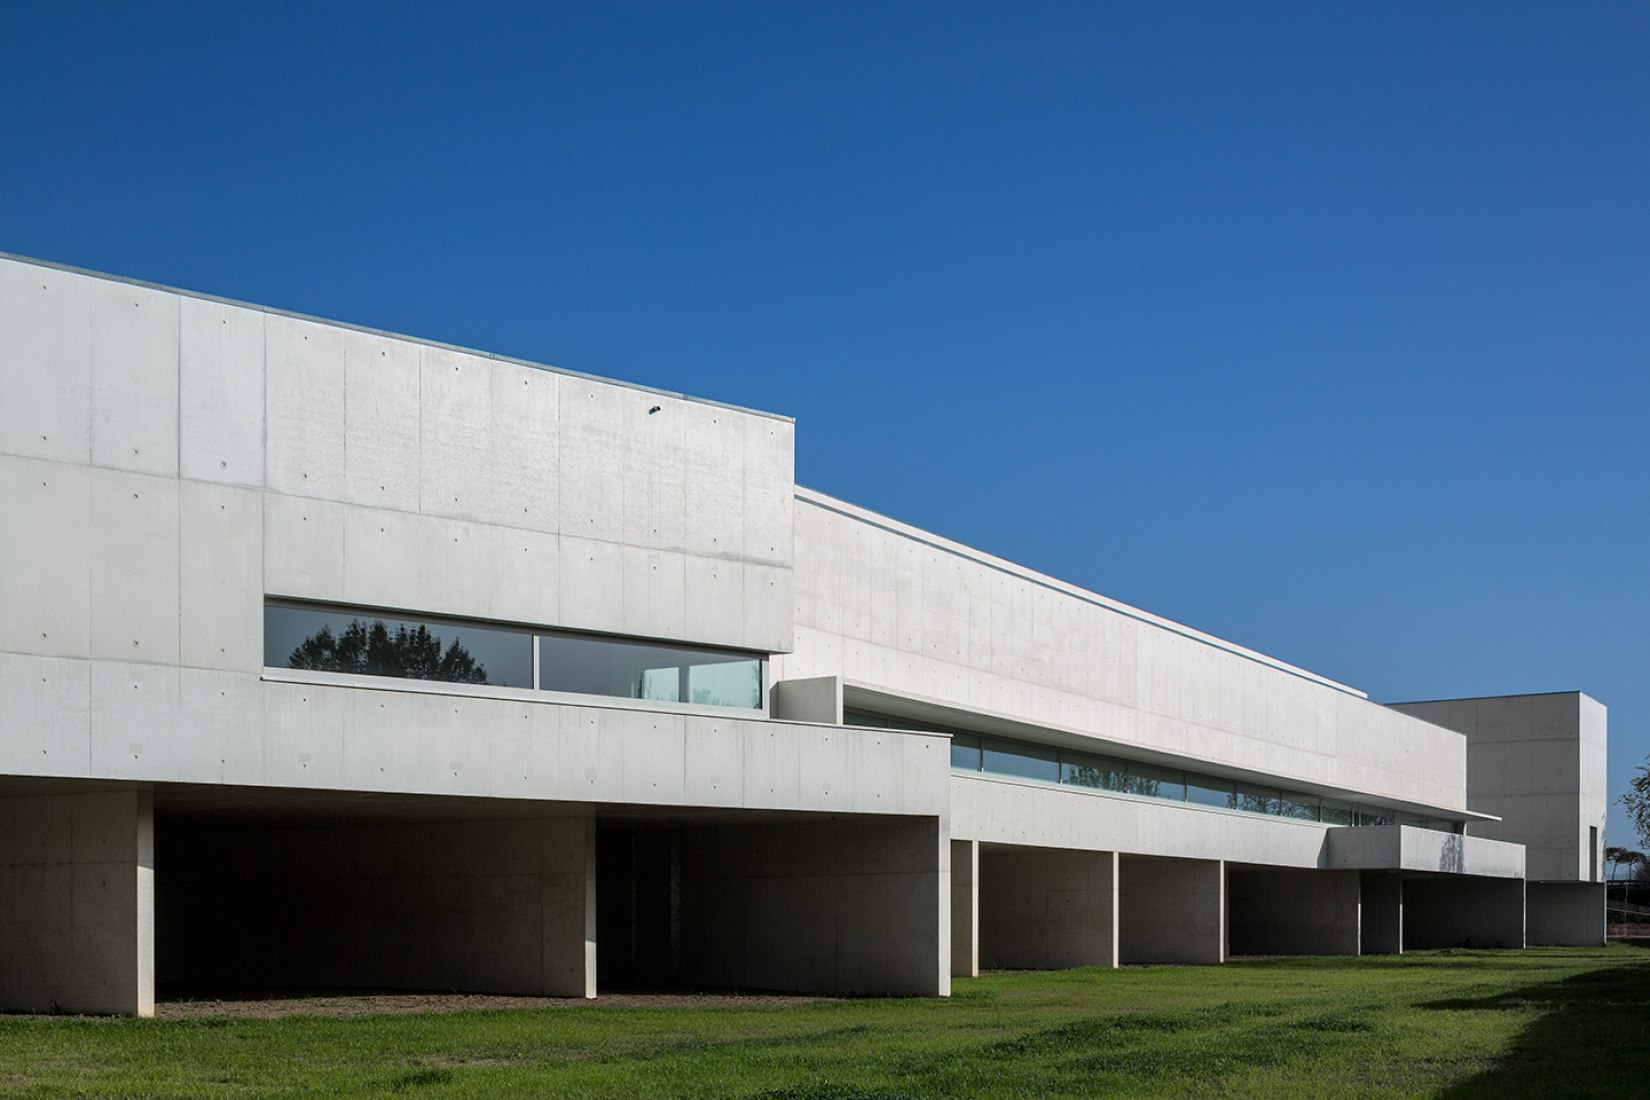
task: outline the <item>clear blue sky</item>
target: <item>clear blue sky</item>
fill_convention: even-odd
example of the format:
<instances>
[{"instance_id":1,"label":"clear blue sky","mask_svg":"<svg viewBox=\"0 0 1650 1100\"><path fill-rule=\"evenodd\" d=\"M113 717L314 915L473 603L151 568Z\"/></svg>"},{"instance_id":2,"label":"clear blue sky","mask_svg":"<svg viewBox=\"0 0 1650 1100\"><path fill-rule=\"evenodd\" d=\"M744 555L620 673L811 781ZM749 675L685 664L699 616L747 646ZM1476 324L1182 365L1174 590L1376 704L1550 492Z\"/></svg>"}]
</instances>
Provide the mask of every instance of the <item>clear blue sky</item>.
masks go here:
<instances>
[{"instance_id":1,"label":"clear blue sky","mask_svg":"<svg viewBox=\"0 0 1650 1100\"><path fill-rule=\"evenodd\" d=\"M0 249L538 360L796 416L800 481L1360 686L1382 700L1582 688L1611 707L1611 793L1650 752L1650 431L1650 7L1643 4L965 4L463 5L246 3L81 5L0 0ZM1609 839L1632 842L1616 809Z\"/></svg>"}]
</instances>

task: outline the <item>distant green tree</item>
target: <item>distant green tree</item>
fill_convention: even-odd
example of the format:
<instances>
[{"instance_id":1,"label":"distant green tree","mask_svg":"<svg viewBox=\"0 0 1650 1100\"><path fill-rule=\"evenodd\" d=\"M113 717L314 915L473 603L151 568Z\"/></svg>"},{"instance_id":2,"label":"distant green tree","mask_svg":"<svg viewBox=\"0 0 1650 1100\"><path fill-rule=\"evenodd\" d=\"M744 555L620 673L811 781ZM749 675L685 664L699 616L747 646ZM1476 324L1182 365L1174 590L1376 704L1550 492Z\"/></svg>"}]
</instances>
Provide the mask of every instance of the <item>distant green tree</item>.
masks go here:
<instances>
[{"instance_id":1,"label":"distant green tree","mask_svg":"<svg viewBox=\"0 0 1650 1100\"><path fill-rule=\"evenodd\" d=\"M1607 847L1604 854L1607 866L1607 880L1615 877L1613 872L1628 867L1628 878L1640 876L1646 864L1647 858L1644 853L1622 847Z\"/></svg>"},{"instance_id":2,"label":"distant green tree","mask_svg":"<svg viewBox=\"0 0 1650 1100\"><path fill-rule=\"evenodd\" d=\"M487 684L487 670L455 639L444 651L439 637L422 624L410 629L403 624L392 631L381 619L368 624L356 619L336 636L327 625L301 642L289 656L289 666L293 668L473 684Z\"/></svg>"},{"instance_id":3,"label":"distant green tree","mask_svg":"<svg viewBox=\"0 0 1650 1100\"><path fill-rule=\"evenodd\" d=\"M1628 791L1617 800L1625 809L1641 844L1650 847L1650 761L1639 767L1638 774L1630 781Z\"/></svg>"}]
</instances>

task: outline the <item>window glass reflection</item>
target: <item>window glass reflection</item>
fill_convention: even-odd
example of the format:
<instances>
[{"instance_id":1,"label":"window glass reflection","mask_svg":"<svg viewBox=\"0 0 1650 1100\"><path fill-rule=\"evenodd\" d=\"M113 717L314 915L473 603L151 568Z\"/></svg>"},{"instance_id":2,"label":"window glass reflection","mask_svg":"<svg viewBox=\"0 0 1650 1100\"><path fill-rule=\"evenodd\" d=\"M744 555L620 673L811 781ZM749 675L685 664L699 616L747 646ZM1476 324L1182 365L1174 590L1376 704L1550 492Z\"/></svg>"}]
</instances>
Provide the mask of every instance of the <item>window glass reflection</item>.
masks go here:
<instances>
[{"instance_id":1,"label":"window glass reflection","mask_svg":"<svg viewBox=\"0 0 1650 1100\"><path fill-rule=\"evenodd\" d=\"M384 616L332 609L270 605L265 608L265 666L457 683L519 687L532 687L530 633L441 621Z\"/></svg>"},{"instance_id":2,"label":"window glass reflection","mask_svg":"<svg viewBox=\"0 0 1650 1100\"><path fill-rule=\"evenodd\" d=\"M714 706L761 709L761 661L746 656L658 644L545 633L539 637L539 687L543 690L664 702L685 702Z\"/></svg>"}]
</instances>

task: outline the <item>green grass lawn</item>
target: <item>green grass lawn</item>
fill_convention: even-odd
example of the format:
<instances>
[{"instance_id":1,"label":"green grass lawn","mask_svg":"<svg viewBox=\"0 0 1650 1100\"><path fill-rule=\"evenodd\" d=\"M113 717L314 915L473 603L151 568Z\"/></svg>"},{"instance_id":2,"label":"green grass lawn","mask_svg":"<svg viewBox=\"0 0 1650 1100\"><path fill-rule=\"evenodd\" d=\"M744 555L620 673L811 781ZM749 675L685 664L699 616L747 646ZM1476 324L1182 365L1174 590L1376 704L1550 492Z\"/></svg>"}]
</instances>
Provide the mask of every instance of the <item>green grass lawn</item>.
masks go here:
<instances>
[{"instance_id":1,"label":"green grass lawn","mask_svg":"<svg viewBox=\"0 0 1650 1100\"><path fill-rule=\"evenodd\" d=\"M1161 1096L1351 1097L1388 1096L1623 1098L1650 1095L1650 949L1616 946L1602 949L1532 949L1520 952L1456 951L1392 958L1257 960L1223 966L996 974L957 982L951 999L875 999L761 1007L620 1008L602 1006L355 1018L136 1020L0 1017L0 1094L7 1096L325 1096L342 1095L646 1097L746 1097L770 1100L893 1100L906 1097Z\"/></svg>"}]
</instances>

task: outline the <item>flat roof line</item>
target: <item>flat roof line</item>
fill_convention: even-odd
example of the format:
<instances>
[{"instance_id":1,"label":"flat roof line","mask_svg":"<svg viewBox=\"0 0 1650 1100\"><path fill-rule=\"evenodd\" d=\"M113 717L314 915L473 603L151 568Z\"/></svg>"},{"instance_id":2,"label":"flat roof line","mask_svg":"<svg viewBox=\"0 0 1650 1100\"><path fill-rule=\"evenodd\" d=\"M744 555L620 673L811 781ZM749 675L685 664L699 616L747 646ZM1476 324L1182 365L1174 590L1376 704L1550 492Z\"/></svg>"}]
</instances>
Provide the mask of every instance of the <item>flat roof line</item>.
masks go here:
<instances>
[{"instance_id":1,"label":"flat roof line","mask_svg":"<svg viewBox=\"0 0 1650 1100\"><path fill-rule=\"evenodd\" d=\"M386 338L580 379L790 423L794 423L793 417L593 374L445 342L297 312L274 307L12 253L0 250L0 258L30 265L249 310L275 316L310 322L348 331Z\"/></svg>"},{"instance_id":2,"label":"flat roof line","mask_svg":"<svg viewBox=\"0 0 1650 1100\"><path fill-rule=\"evenodd\" d=\"M1110 598L1002 558L910 525L799 484L795 487L797 500L872 526L1057 592L1234 655L1362 699L1368 699L1368 693L1321 675Z\"/></svg>"}]
</instances>

